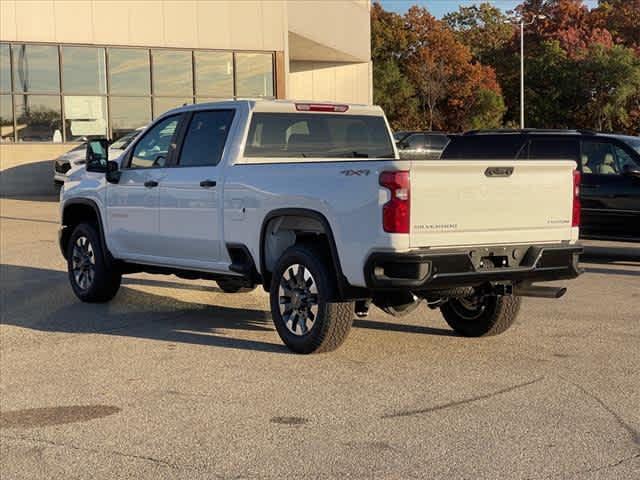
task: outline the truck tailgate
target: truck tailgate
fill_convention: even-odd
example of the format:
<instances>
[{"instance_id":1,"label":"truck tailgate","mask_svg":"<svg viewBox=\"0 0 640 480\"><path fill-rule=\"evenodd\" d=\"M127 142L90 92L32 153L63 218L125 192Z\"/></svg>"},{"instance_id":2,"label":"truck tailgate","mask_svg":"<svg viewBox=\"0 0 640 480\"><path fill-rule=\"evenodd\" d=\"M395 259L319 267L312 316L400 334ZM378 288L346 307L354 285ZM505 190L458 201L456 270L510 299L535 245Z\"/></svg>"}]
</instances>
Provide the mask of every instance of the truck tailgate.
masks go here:
<instances>
[{"instance_id":1,"label":"truck tailgate","mask_svg":"<svg viewBox=\"0 0 640 480\"><path fill-rule=\"evenodd\" d=\"M510 161L499 160L427 161L412 161L411 168L411 247L428 247L468 245L560 242L572 239L573 170L577 167L573 161L526 160Z\"/></svg>"}]
</instances>

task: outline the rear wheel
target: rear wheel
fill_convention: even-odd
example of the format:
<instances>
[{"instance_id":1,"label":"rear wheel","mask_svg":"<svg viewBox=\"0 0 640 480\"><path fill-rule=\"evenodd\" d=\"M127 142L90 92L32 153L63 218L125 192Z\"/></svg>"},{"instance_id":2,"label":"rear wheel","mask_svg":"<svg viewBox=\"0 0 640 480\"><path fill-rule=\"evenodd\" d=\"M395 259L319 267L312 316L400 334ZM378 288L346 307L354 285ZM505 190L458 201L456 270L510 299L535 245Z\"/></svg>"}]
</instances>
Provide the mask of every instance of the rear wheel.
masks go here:
<instances>
[{"instance_id":1,"label":"rear wheel","mask_svg":"<svg viewBox=\"0 0 640 480\"><path fill-rule=\"evenodd\" d=\"M504 332L515 322L521 305L521 298L516 296L483 295L460 298L451 298L439 308L445 320L453 330L464 336L475 337L496 335Z\"/></svg>"},{"instance_id":2,"label":"rear wheel","mask_svg":"<svg viewBox=\"0 0 640 480\"><path fill-rule=\"evenodd\" d=\"M93 224L83 223L76 226L69 239L67 246L67 253L68 275L73 290L77 297L84 302L97 303L110 301L116 294L121 284L121 272L106 260L97 228Z\"/></svg>"},{"instance_id":3,"label":"rear wheel","mask_svg":"<svg viewBox=\"0 0 640 480\"><path fill-rule=\"evenodd\" d=\"M320 250L304 245L294 245L284 252L273 273L270 289L270 299L272 315L276 329L283 342L294 352L303 354L332 351L339 347L347 337L353 321L354 307L353 302L336 302L336 278L328 258Z\"/></svg>"}]
</instances>

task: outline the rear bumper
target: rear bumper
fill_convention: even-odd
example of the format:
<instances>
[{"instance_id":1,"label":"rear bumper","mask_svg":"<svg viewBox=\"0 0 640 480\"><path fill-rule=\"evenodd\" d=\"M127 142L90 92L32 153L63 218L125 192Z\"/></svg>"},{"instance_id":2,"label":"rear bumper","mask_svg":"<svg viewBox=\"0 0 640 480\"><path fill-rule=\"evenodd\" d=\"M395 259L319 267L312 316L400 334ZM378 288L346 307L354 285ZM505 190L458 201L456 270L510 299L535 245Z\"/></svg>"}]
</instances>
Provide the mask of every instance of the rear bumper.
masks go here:
<instances>
[{"instance_id":1,"label":"rear bumper","mask_svg":"<svg viewBox=\"0 0 640 480\"><path fill-rule=\"evenodd\" d=\"M583 249L578 245L554 244L552 245L531 245L472 247L435 251L428 249L404 253L374 252L367 259L364 271L367 288L374 290L383 290L410 289L416 291L436 290L466 286L475 286L490 282L508 283L531 282L539 282L574 278L582 273L577 264Z\"/></svg>"}]
</instances>

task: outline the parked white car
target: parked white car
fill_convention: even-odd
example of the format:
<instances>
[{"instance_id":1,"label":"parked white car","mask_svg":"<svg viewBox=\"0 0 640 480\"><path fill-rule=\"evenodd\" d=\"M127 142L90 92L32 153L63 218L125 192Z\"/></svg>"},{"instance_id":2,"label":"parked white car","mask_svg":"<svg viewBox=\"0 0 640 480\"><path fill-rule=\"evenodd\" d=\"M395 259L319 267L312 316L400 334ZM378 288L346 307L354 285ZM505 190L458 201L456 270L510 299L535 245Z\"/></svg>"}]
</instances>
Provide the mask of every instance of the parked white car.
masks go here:
<instances>
[{"instance_id":1,"label":"parked white car","mask_svg":"<svg viewBox=\"0 0 640 480\"><path fill-rule=\"evenodd\" d=\"M86 159L87 141L83 142L55 159L53 168L54 174L54 182L61 184L68 178L68 175L80 168L85 168ZM140 127L124 135L112 143L109 147L109 158L116 159L145 127Z\"/></svg>"},{"instance_id":2,"label":"parked white car","mask_svg":"<svg viewBox=\"0 0 640 480\"><path fill-rule=\"evenodd\" d=\"M215 280L225 293L262 286L270 295L272 317L281 339L295 352L305 353L332 350L347 337L355 313L365 314L369 301L397 316L412 310L421 300L440 310L451 327L464 336L478 336L502 333L516 320L521 295L556 298L564 294L565 288L534 286L532 282L575 278L578 274L579 175L573 161L435 160L400 160L382 109L373 106L279 101L233 101L185 106L165 113L140 135L115 162L109 161L105 142L90 142L86 175L68 180L62 188L60 246L68 264L69 280L76 295L84 302L105 302L116 296L123 274L141 271Z\"/></svg>"}]
</instances>

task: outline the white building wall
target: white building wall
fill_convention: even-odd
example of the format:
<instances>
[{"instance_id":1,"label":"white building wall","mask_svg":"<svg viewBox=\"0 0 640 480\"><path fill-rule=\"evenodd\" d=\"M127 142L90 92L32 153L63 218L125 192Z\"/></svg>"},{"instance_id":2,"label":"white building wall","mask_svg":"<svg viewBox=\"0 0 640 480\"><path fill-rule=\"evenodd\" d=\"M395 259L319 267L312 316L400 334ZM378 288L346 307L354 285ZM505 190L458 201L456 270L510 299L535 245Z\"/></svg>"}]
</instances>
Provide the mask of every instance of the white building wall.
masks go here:
<instances>
[{"instance_id":1,"label":"white building wall","mask_svg":"<svg viewBox=\"0 0 640 480\"><path fill-rule=\"evenodd\" d=\"M280 51L284 50L287 31L285 10L286 2L271 0L219 1L215 0L0 0L0 38L5 41L29 41L115 45Z\"/></svg>"},{"instance_id":2,"label":"white building wall","mask_svg":"<svg viewBox=\"0 0 640 480\"><path fill-rule=\"evenodd\" d=\"M297 100L314 100L319 101L323 100L350 103L362 103L366 104L372 102L371 74L371 62L353 63L291 61L290 65L288 97Z\"/></svg>"}]
</instances>

